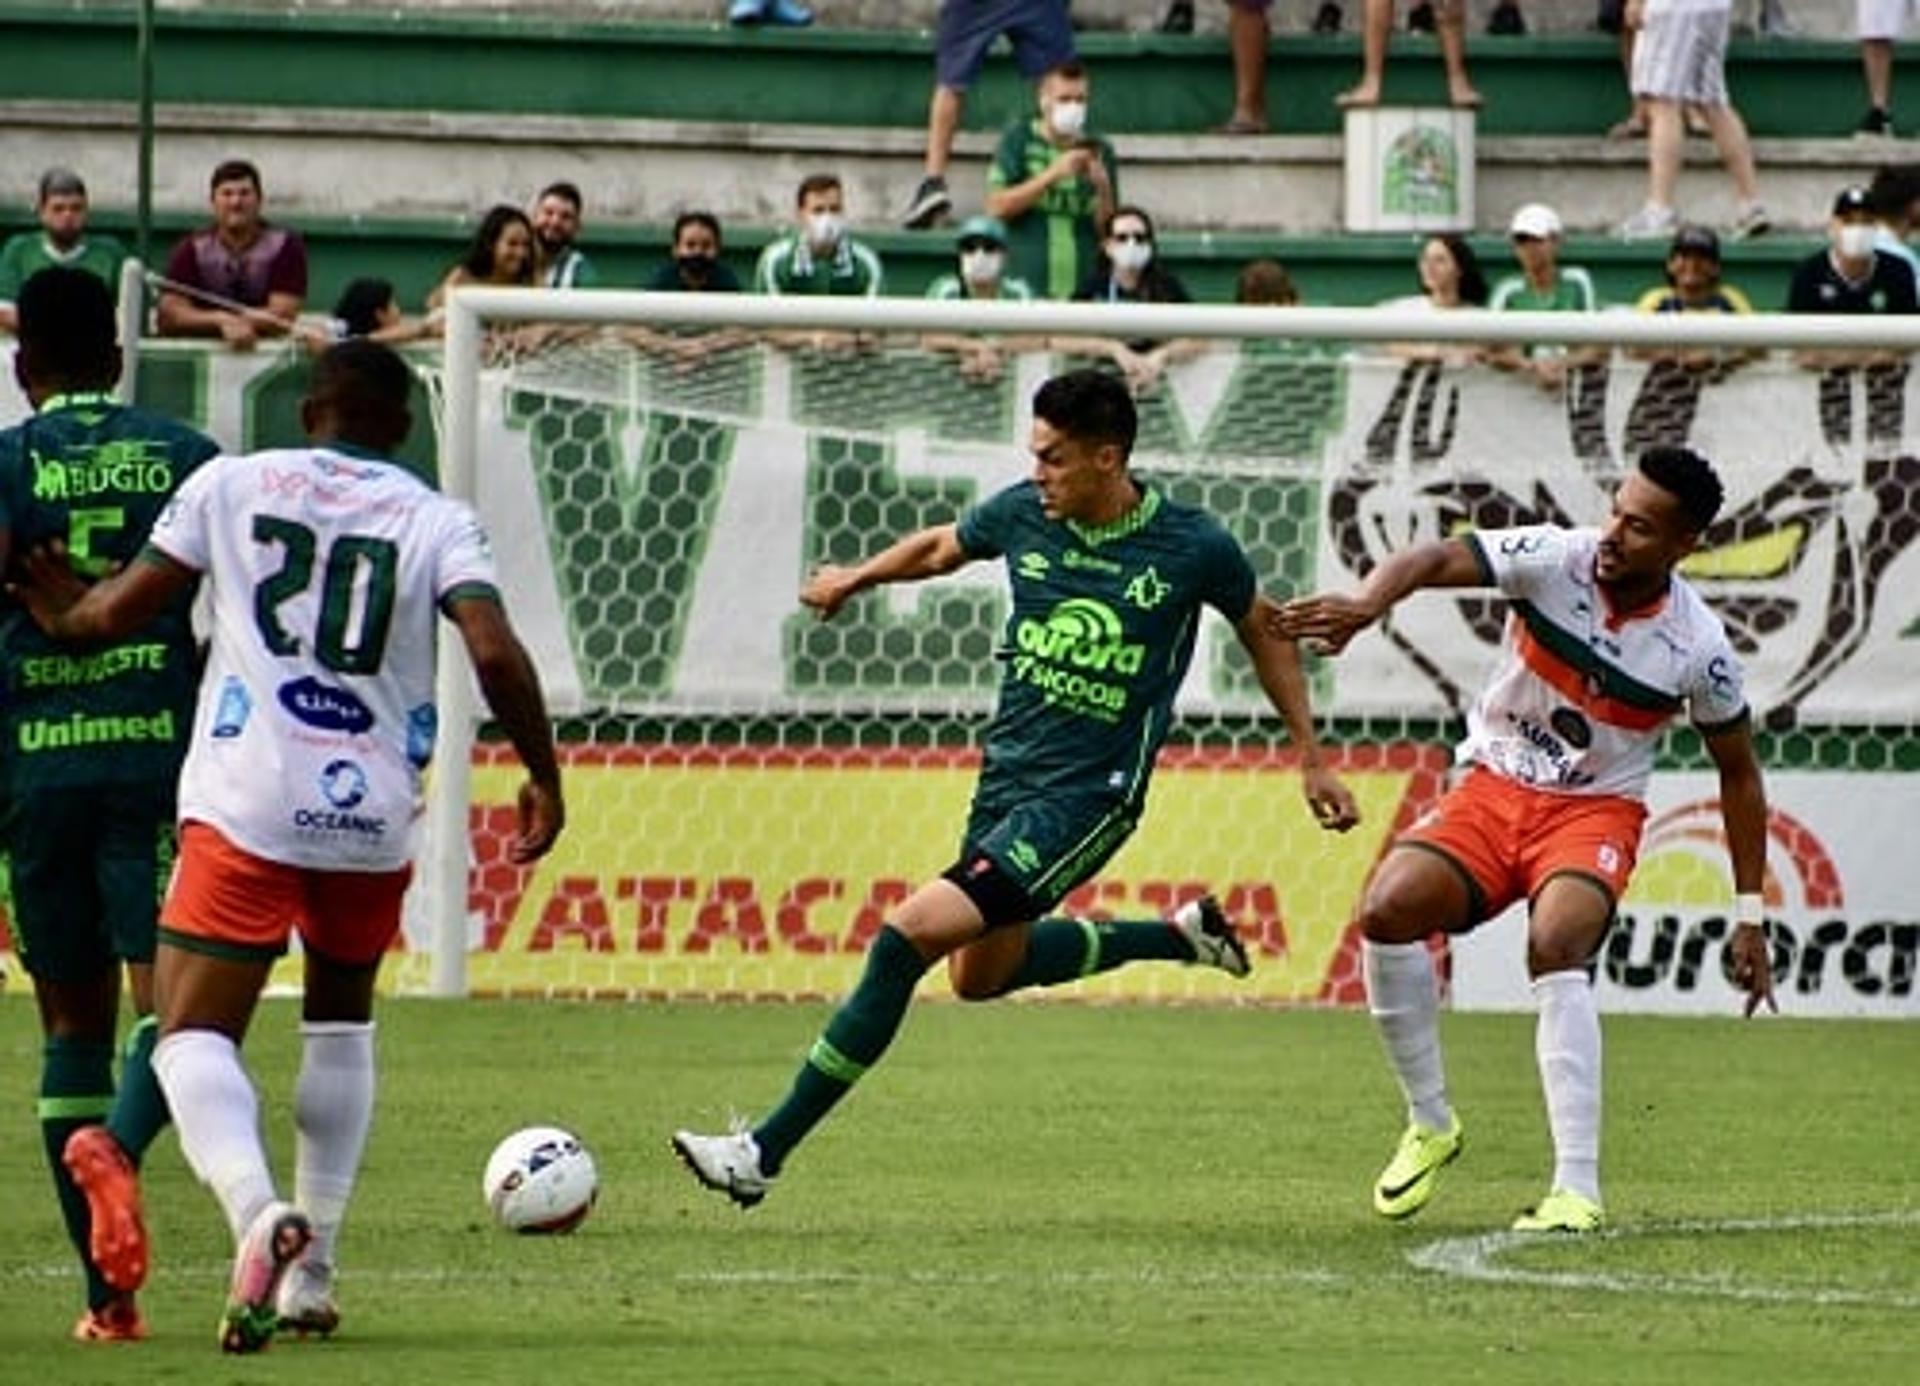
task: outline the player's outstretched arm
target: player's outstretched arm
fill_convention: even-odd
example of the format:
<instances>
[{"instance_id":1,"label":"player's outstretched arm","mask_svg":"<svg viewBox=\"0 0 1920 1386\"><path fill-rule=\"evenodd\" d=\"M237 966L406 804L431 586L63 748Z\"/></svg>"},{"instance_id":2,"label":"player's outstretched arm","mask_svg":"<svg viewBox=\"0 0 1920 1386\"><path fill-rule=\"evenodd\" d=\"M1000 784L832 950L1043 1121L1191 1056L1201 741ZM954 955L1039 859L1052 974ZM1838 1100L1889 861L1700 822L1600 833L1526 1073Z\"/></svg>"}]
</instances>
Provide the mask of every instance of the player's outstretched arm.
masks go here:
<instances>
[{"instance_id":1,"label":"player's outstretched arm","mask_svg":"<svg viewBox=\"0 0 1920 1386\"><path fill-rule=\"evenodd\" d=\"M955 571L969 560L959 541L955 524L946 524L927 528L908 535L854 568L827 564L815 570L804 583L798 599L824 620L833 616L851 597L869 588L892 583L917 581Z\"/></svg>"},{"instance_id":2,"label":"player's outstretched arm","mask_svg":"<svg viewBox=\"0 0 1920 1386\"><path fill-rule=\"evenodd\" d=\"M1467 587L1488 585L1486 574L1474 549L1463 540L1444 540L1420 544L1394 553L1374 568L1357 591L1351 594L1323 593L1290 601L1277 608L1272 619L1275 633L1286 639L1310 642L1320 653L1339 654L1355 635L1384 616L1399 601L1416 590L1433 587Z\"/></svg>"},{"instance_id":3,"label":"player's outstretched arm","mask_svg":"<svg viewBox=\"0 0 1920 1386\"><path fill-rule=\"evenodd\" d=\"M550 850L564 826L565 810L551 729L537 672L498 601L485 597L466 597L449 602L447 612L463 638L490 710L506 732L529 776L518 796L519 834L509 850L510 859L518 863L533 861Z\"/></svg>"},{"instance_id":4,"label":"player's outstretched arm","mask_svg":"<svg viewBox=\"0 0 1920 1386\"><path fill-rule=\"evenodd\" d=\"M1349 790L1322 762L1308 691L1295 643L1274 632L1279 607L1262 593L1236 627L1236 632L1249 655L1264 691L1287 725L1290 739L1301 754L1304 788L1310 809L1323 828L1344 832L1360 821L1357 806Z\"/></svg>"},{"instance_id":5,"label":"player's outstretched arm","mask_svg":"<svg viewBox=\"0 0 1920 1386\"><path fill-rule=\"evenodd\" d=\"M117 639L142 628L162 612L197 579L196 572L149 545L130 565L104 580L89 586L72 571L64 542L52 540L31 549L20 559L20 576L10 590L42 630L54 639L81 644Z\"/></svg>"},{"instance_id":6,"label":"player's outstretched arm","mask_svg":"<svg viewBox=\"0 0 1920 1386\"><path fill-rule=\"evenodd\" d=\"M1744 719L1730 728L1703 737L1718 770L1722 814L1736 890L1735 931L1729 946L1736 983L1746 991L1745 1014L1751 1017L1762 1004L1776 1012L1769 945L1765 936L1762 900L1764 880L1767 809L1762 775L1753 744L1750 723Z\"/></svg>"}]
</instances>

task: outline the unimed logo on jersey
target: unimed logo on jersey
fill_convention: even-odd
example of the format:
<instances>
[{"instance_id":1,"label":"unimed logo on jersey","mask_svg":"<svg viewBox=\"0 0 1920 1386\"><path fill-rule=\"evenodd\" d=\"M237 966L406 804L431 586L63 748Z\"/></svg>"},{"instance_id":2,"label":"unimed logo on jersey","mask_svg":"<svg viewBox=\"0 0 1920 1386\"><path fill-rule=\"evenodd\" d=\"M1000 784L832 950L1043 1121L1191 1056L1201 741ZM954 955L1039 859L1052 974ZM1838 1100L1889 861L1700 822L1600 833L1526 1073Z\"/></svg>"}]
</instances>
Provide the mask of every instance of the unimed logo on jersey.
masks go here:
<instances>
[{"instance_id":1,"label":"unimed logo on jersey","mask_svg":"<svg viewBox=\"0 0 1920 1386\"><path fill-rule=\"evenodd\" d=\"M1634 993L1679 995L1732 984L1726 949L1733 927L1730 904L1732 893L1719 800L1699 798L1658 814L1646 826L1638 868L1604 952L1604 976L1609 983ZM1920 922L1855 916L1834 855L1805 821L1773 808L1767 822L1767 867L1763 894L1770 931L1776 991L1788 1009L1794 997L1836 999L1835 992L1869 1000L1906 998L1913 992Z\"/></svg>"}]
</instances>

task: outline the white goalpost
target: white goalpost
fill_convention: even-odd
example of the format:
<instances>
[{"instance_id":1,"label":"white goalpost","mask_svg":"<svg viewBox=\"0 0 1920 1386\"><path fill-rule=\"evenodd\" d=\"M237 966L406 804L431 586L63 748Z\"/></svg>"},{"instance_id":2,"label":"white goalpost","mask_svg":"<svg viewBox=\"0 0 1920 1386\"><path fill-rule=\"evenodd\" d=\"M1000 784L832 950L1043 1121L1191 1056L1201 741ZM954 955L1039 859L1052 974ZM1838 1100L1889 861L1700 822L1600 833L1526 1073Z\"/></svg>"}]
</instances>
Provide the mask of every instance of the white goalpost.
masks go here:
<instances>
[{"instance_id":1,"label":"white goalpost","mask_svg":"<svg viewBox=\"0 0 1920 1386\"><path fill-rule=\"evenodd\" d=\"M953 858L977 745L993 703L1004 588L996 564L864 597L832 624L808 621L794 594L813 563L849 561L1022 477L1032 389L1061 368L1165 356L1140 374L1137 468L1152 485L1209 508L1238 536L1271 592L1350 587L1386 552L1413 539L1524 522L1598 523L1611 487L1644 447L1681 442L1709 455L1727 484L1727 507L1686 570L1726 621L1746 665L1776 810L1768 863L1785 997L1811 1009L1911 1015L1919 934L1884 834L1915 808L1920 729L1920 391L1908 367L1920 319L935 302L463 288L450 297L440 389L440 485L477 505L492 534L510 609L537 659L556 713L571 798L568 840L535 871L514 871L498 853L515 767L481 727L472 681L454 641L441 653L441 740L429 786L427 848L399 986L438 995L829 995L843 989L887 906ZM1358 999L1350 921L1368 867L1441 788L1459 715L1495 655L1504 609L1486 592L1415 598L1338 660L1313 664L1316 709L1368 822L1344 840L1317 834L1299 799L1297 765L1219 621L1208 620L1137 838L1068 904L1077 913L1162 913L1204 888L1222 896L1258 941L1255 980L1245 988L1178 970L1131 969L1082 988L1098 997L1340 1003ZM1663 751L1641 871L1601 967L1611 986L1654 1009L1709 1009L1730 889L1709 813L1714 783L1696 741L1677 732ZM1472 1005L1477 976L1460 972L1454 997Z\"/></svg>"}]
</instances>

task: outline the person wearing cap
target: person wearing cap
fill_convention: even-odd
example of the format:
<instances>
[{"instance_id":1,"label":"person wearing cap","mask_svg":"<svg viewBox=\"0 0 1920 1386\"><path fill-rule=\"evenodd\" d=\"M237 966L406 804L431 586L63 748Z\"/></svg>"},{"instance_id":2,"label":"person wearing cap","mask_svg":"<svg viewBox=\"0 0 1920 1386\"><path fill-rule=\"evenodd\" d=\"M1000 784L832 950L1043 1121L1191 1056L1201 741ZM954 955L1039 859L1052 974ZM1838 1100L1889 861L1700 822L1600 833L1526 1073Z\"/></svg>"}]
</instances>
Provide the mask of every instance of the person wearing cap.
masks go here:
<instances>
[{"instance_id":1,"label":"person wearing cap","mask_svg":"<svg viewBox=\"0 0 1920 1386\"><path fill-rule=\"evenodd\" d=\"M1764 354L1758 350L1664 347L1630 349L1626 355L1652 363L1625 424L1628 452L1659 445L1683 446L1687 443L1703 385L1724 380L1732 371ZM1720 237L1708 226L1689 224L1679 227L1671 241L1665 262L1665 285L1648 289L1635 304L1639 312L1750 314L1753 307L1744 292L1722 281Z\"/></svg>"},{"instance_id":2,"label":"person wearing cap","mask_svg":"<svg viewBox=\"0 0 1920 1386\"><path fill-rule=\"evenodd\" d=\"M1031 302L1036 295L1024 279L1006 274L1006 228L997 219L979 214L963 222L956 237L958 272L939 275L929 286L925 297L936 300L994 300L1006 302ZM998 380L1003 373L1005 355L1045 348L1044 337L1005 338L980 334L930 333L921 338L924 349L956 354L963 378L982 383Z\"/></svg>"},{"instance_id":3,"label":"person wearing cap","mask_svg":"<svg viewBox=\"0 0 1920 1386\"><path fill-rule=\"evenodd\" d=\"M17 332L18 320L15 303L24 282L39 270L58 265L83 269L102 279L117 299L119 271L128 254L113 237L87 234L89 208L87 188L78 174L64 166L48 169L40 179L36 209L40 230L20 233L10 238L0 250L0 331Z\"/></svg>"},{"instance_id":4,"label":"person wearing cap","mask_svg":"<svg viewBox=\"0 0 1920 1386\"><path fill-rule=\"evenodd\" d=\"M1789 291L1787 311L1796 313L1911 314L1920 311L1915 276L1904 260L1874 247L1876 227L1872 201L1865 187L1849 186L1836 197L1829 224L1829 246L1811 256L1796 269ZM1819 388L1819 410L1824 438L1834 445L1852 441L1853 372L1859 368L1865 377L1868 436L1877 440L1898 441L1908 364L1905 354L1873 349L1799 350L1794 359L1803 368L1822 372Z\"/></svg>"},{"instance_id":5,"label":"person wearing cap","mask_svg":"<svg viewBox=\"0 0 1920 1386\"><path fill-rule=\"evenodd\" d=\"M1495 285L1488 306L1492 311L1594 312L1600 304L1590 274L1582 267L1561 265L1558 258L1563 236L1562 222L1553 208L1541 203L1528 203L1516 210L1509 224L1509 240L1522 272L1505 277ZM1562 387L1570 357L1562 347L1536 343L1525 347L1497 347L1485 352L1485 360L1498 369L1530 372L1544 389L1556 392Z\"/></svg>"},{"instance_id":6,"label":"person wearing cap","mask_svg":"<svg viewBox=\"0 0 1920 1386\"><path fill-rule=\"evenodd\" d=\"M1648 191L1644 205L1620 226L1620 236L1631 241L1670 237L1678 222L1674 199L1685 137L1684 111L1697 111L1705 122L1737 195L1736 217L1729 233L1737 240L1763 234L1772 224L1759 196L1755 164L1747 128L1729 96L1724 71L1732 0L1627 0L1626 21L1636 32L1629 85L1637 104L1644 101L1648 139Z\"/></svg>"},{"instance_id":7,"label":"person wearing cap","mask_svg":"<svg viewBox=\"0 0 1920 1386\"><path fill-rule=\"evenodd\" d=\"M1749 314L1754 309L1744 292L1721 281L1722 257L1719 235L1705 225L1685 224L1676 231L1669 246L1665 264L1666 285L1648 289L1636 303L1637 311L1659 313L1686 313L1691 312Z\"/></svg>"}]
</instances>

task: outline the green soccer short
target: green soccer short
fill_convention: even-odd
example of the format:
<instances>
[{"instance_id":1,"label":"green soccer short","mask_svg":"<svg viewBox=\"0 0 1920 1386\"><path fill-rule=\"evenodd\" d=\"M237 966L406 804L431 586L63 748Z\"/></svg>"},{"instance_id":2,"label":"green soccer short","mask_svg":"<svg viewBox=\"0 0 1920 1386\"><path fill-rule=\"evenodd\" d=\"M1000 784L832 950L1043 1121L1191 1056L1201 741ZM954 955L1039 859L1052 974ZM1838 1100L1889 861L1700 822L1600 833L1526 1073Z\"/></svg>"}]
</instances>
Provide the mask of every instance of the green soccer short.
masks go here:
<instances>
[{"instance_id":1,"label":"green soccer short","mask_svg":"<svg viewBox=\"0 0 1920 1386\"><path fill-rule=\"evenodd\" d=\"M15 793L0 812L0 842L6 853L7 905L16 951L29 974L46 981L77 982L94 976L120 962L150 963L154 959L158 908L172 870L175 837L173 785L161 787L126 785L49 788Z\"/></svg>"},{"instance_id":2,"label":"green soccer short","mask_svg":"<svg viewBox=\"0 0 1920 1386\"><path fill-rule=\"evenodd\" d=\"M1009 801L999 796L975 798L957 862L944 875L974 901L989 928L1038 919L1056 906L1069 892L1093 876L1121 847L1137 825L1139 804L1109 795L1054 795Z\"/></svg>"}]
</instances>

